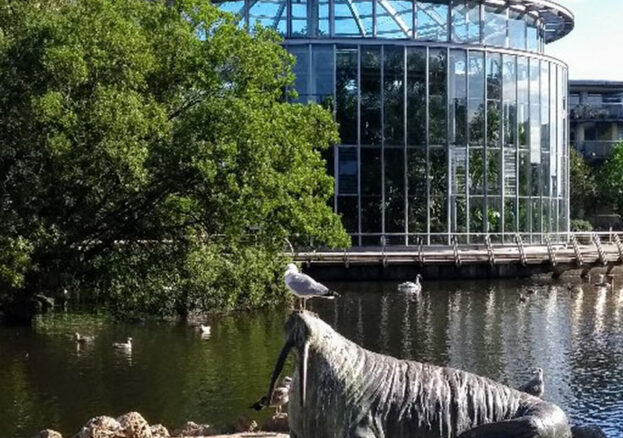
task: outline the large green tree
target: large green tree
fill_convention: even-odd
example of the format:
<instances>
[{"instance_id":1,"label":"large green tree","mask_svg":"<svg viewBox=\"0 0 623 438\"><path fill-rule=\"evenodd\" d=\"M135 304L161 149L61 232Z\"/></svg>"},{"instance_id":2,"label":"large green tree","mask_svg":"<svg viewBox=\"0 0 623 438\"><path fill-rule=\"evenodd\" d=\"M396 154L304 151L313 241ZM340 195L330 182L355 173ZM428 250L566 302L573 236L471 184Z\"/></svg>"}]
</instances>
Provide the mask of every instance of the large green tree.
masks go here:
<instances>
[{"instance_id":1,"label":"large green tree","mask_svg":"<svg viewBox=\"0 0 623 438\"><path fill-rule=\"evenodd\" d=\"M0 312L27 320L32 313L32 296L39 293L56 294L64 288L94 292L109 305L127 315L142 311L163 314L184 313L193 308L227 309L258 305L283 297L279 275L285 238L337 247L348 242L339 220L327 205L333 187L320 151L338 140L331 114L318 106L284 103L284 91L293 83L292 58L279 44L275 33L258 28L253 36L237 27L232 17L217 10L208 0L149 1L139 0L87 0L27 2L0 1Z\"/></svg>"},{"instance_id":2,"label":"large green tree","mask_svg":"<svg viewBox=\"0 0 623 438\"><path fill-rule=\"evenodd\" d=\"M588 214L594 213L594 208L596 204L597 188L594 171L585 161L581 153L574 148L570 148L570 195L571 219L586 219Z\"/></svg>"},{"instance_id":3,"label":"large green tree","mask_svg":"<svg viewBox=\"0 0 623 438\"><path fill-rule=\"evenodd\" d=\"M599 171L598 182L601 189L604 204L610 206L614 212L623 215L623 142L620 142L614 147L607 160Z\"/></svg>"}]
</instances>

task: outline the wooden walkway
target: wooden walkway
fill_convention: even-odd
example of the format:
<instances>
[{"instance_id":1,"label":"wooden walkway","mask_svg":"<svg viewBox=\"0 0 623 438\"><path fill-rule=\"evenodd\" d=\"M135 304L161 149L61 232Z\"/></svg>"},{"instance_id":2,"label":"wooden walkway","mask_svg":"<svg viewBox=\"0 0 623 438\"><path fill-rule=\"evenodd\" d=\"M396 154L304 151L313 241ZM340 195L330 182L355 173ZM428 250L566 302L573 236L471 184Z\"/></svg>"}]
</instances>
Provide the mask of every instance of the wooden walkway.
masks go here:
<instances>
[{"instance_id":1,"label":"wooden walkway","mask_svg":"<svg viewBox=\"0 0 623 438\"><path fill-rule=\"evenodd\" d=\"M443 265L459 267L473 265L488 265L493 266L514 264L525 266L546 264L553 268L562 267L566 269L623 264L623 245L619 236L608 232L607 239L596 233L589 236L570 235L568 244L553 244L546 236L544 245L524 245L519 238L515 245L493 245L488 238L483 245L471 245L404 247L373 247L353 248L343 251L303 251L294 253L294 260L303 263L305 267L318 269L324 266L340 266L347 269L352 266L379 266L406 265L426 267Z\"/></svg>"}]
</instances>

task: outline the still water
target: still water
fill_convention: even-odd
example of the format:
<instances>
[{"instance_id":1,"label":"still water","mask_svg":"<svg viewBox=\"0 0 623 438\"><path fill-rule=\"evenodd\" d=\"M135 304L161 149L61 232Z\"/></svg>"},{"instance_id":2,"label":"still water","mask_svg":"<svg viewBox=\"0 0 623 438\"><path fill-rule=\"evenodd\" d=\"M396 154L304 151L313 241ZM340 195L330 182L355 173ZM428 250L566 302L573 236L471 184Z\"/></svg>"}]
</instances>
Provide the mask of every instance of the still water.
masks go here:
<instances>
[{"instance_id":1,"label":"still water","mask_svg":"<svg viewBox=\"0 0 623 438\"><path fill-rule=\"evenodd\" d=\"M193 327L163 324L123 325L72 315L48 316L34 329L0 328L0 437L27 438L46 426L71 436L92 416L104 414L115 416L136 409L151 423L160 422L171 428L189 420L225 427L242 415L258 418L248 407L264 391L283 340L282 327L288 312L287 308L211 319L212 335L204 339ZM339 300L311 302L312 309L348 338L376 352L463 369L516 386L529 378L530 367L543 367L547 389L544 398L562 406L575 424L597 424L611 437L623 437L623 282L606 291L586 284L569 292L565 284L532 281L456 282L427 283L420 299L414 300L395 291L396 283L332 284L343 295ZM77 349L71 335L76 331L97 336L93 344ZM134 347L131 355L112 350L111 343L133 336ZM538 291L525 304L518 300L519 293L532 287Z\"/></svg>"}]
</instances>

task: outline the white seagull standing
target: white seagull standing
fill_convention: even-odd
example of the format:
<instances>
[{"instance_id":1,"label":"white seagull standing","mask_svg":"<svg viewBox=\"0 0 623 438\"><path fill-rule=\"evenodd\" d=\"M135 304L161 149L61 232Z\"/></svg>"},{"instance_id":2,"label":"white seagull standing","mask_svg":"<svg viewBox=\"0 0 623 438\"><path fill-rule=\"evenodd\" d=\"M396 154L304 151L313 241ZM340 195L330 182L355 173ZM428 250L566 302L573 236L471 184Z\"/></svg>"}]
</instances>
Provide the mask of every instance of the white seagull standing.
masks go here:
<instances>
[{"instance_id":1,"label":"white seagull standing","mask_svg":"<svg viewBox=\"0 0 623 438\"><path fill-rule=\"evenodd\" d=\"M544 385L543 370L540 368L535 368L532 372L534 377L528 382L516 389L529 394L538 397L542 397L545 390Z\"/></svg>"},{"instance_id":2,"label":"white seagull standing","mask_svg":"<svg viewBox=\"0 0 623 438\"><path fill-rule=\"evenodd\" d=\"M305 310L306 302L309 298L320 297L330 299L332 299L339 295L324 285L316 281L308 275L299 272L298 267L293 263L287 264L287 266L284 278L285 278L285 284L290 291L299 298L299 310Z\"/></svg>"}]
</instances>

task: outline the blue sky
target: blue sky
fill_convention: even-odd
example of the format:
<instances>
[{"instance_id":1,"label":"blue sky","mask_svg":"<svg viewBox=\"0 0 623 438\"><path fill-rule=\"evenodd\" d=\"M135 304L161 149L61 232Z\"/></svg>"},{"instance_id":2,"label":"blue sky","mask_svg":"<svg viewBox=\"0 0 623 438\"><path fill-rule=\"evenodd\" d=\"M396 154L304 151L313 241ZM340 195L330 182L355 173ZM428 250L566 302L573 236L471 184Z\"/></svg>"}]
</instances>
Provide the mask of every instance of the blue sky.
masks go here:
<instances>
[{"instance_id":1,"label":"blue sky","mask_svg":"<svg viewBox=\"0 0 623 438\"><path fill-rule=\"evenodd\" d=\"M562 60L569 64L571 79L582 79L623 80L623 0L558 0L559 3L569 8L574 12L576 21L575 29L566 37L546 46L546 53Z\"/></svg>"}]
</instances>

